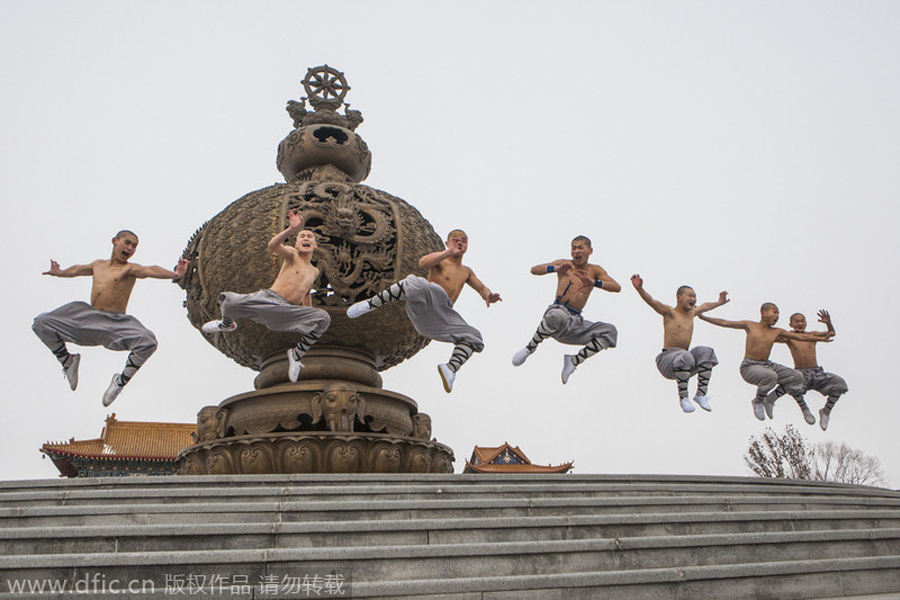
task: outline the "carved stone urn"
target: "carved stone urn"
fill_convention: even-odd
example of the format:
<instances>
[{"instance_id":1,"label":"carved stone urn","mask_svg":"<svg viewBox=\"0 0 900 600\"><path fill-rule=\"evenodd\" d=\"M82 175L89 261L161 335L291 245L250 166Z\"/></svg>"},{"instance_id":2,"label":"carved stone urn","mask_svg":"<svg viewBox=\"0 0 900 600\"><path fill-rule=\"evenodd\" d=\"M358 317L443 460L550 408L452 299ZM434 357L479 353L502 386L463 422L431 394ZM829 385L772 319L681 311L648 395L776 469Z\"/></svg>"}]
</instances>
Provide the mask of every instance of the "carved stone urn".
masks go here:
<instances>
[{"instance_id":1,"label":"carved stone urn","mask_svg":"<svg viewBox=\"0 0 900 600\"><path fill-rule=\"evenodd\" d=\"M313 291L313 305L329 312L331 327L305 356L297 384L288 380L286 350L297 343L299 335L273 332L251 321L238 319L237 331L203 335L214 347L242 365L258 371L254 390L225 399L216 407L201 408L195 442L178 456L180 474L203 474L452 472L453 450L431 438L431 420L410 397L383 389L379 372L414 355L427 344L407 319L402 301L388 304L358 320L348 320L345 308L378 292L411 273L424 274L417 261L422 255L443 248L441 239L418 211L402 199L360 184L371 171L371 153L355 129L363 120L361 113L344 104L344 114L337 113L349 88L342 73L326 65L309 69L303 83L307 96L287 104L295 129L279 144L276 165L287 182L251 192L228 206L194 233L184 253L193 266L182 280L189 319L198 330L206 321L221 318L217 298L222 291L246 293L270 287L279 269L278 259L266 250L267 241L287 226L287 213L295 208L319 242L312 260L321 272Z\"/></svg>"}]
</instances>

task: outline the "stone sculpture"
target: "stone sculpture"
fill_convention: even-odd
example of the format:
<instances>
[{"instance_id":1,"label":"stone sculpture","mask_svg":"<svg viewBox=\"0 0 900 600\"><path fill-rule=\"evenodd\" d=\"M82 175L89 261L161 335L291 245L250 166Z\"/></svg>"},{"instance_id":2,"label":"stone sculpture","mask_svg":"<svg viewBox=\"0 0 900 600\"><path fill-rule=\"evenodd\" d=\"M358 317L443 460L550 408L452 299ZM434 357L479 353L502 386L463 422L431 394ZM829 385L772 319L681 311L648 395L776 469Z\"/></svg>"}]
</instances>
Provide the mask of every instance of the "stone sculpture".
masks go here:
<instances>
[{"instance_id":1,"label":"stone sculpture","mask_svg":"<svg viewBox=\"0 0 900 600\"><path fill-rule=\"evenodd\" d=\"M193 266L179 283L185 290L189 321L197 328L218 316L217 295L223 291L247 292L269 287L278 271L277 258L264 250L267 240L286 227L288 211L297 208L304 220L304 227L316 233L319 247L313 258L321 273L314 287L313 305L329 311L331 326L303 360L305 365L296 384L288 383L285 350L297 342L293 335L273 332L252 322L243 322L236 332L204 334L209 343L241 365L258 371L254 391L227 398L215 409L215 438L198 422L197 442L178 457L182 473L452 472L453 450L426 436L413 424L419 409L411 398L383 389L379 372L412 356L427 344L407 320L401 303L378 311L363 323L346 318L346 306L369 297L410 273L424 275L417 258L442 247L441 239L417 209L401 199L360 183L371 170L371 152L355 130L363 121L362 114L343 102L349 87L343 74L326 65L309 69L303 83L307 97L287 103L295 129L279 144L276 163L286 182L246 194L202 226L189 241L184 254Z\"/></svg>"}]
</instances>

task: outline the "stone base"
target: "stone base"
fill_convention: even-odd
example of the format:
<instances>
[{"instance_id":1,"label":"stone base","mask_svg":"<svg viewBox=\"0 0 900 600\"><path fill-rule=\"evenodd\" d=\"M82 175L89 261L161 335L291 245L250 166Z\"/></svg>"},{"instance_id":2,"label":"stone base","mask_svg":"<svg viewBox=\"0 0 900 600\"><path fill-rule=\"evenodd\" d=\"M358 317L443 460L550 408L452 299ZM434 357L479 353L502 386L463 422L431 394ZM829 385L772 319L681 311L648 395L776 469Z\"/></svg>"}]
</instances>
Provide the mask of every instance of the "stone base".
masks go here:
<instances>
[{"instance_id":1,"label":"stone base","mask_svg":"<svg viewBox=\"0 0 900 600\"><path fill-rule=\"evenodd\" d=\"M262 474L370 473L453 473L453 450L435 441L373 433L322 432L285 432L231 437L190 446L181 452L178 457L179 475Z\"/></svg>"}]
</instances>

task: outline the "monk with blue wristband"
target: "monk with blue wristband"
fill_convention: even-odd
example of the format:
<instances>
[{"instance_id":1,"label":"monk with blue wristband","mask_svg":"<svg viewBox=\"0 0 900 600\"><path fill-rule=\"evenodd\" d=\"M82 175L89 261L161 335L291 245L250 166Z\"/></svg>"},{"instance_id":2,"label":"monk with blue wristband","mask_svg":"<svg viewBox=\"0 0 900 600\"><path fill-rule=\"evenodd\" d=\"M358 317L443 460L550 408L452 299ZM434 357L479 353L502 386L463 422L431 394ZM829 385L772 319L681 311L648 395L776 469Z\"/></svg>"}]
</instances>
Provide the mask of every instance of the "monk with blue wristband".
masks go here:
<instances>
[{"instance_id":1,"label":"monk with blue wristband","mask_svg":"<svg viewBox=\"0 0 900 600\"><path fill-rule=\"evenodd\" d=\"M552 274L557 275L557 291L555 300L547 309L531 341L514 355L512 361L514 366L521 366L542 341L550 337L564 344L584 345L576 354L564 356L561 380L564 385L579 364L602 350L616 346L617 331L614 325L584 320L581 313L592 291L597 288L616 294L622 287L601 267L587 262L593 251L590 239L584 236L577 236L571 243L571 260L561 259L531 267L531 273L538 276Z\"/></svg>"}]
</instances>

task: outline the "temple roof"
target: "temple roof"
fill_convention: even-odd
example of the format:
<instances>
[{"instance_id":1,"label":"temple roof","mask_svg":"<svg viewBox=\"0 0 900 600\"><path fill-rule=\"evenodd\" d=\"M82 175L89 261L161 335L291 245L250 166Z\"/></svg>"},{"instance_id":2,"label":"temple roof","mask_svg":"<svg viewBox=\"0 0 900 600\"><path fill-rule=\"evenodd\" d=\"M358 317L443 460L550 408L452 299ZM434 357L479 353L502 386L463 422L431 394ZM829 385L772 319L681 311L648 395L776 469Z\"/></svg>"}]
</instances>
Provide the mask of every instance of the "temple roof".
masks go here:
<instances>
[{"instance_id":1,"label":"temple roof","mask_svg":"<svg viewBox=\"0 0 900 600\"><path fill-rule=\"evenodd\" d=\"M501 447L483 447L475 446L471 458L466 462L465 473L566 473L572 468L573 462L570 462L555 466L549 466L533 465L524 453L518 446L514 447L505 442Z\"/></svg>"},{"instance_id":2,"label":"temple roof","mask_svg":"<svg viewBox=\"0 0 900 600\"><path fill-rule=\"evenodd\" d=\"M99 439L77 440L73 438L66 442L47 442L40 449L42 453L54 456L66 456L112 460L137 460L174 461L180 451L192 443L191 433L196 431L196 424L147 422L118 422L114 412L107 419Z\"/></svg>"}]
</instances>

